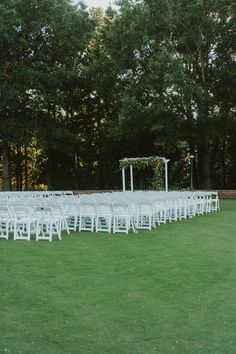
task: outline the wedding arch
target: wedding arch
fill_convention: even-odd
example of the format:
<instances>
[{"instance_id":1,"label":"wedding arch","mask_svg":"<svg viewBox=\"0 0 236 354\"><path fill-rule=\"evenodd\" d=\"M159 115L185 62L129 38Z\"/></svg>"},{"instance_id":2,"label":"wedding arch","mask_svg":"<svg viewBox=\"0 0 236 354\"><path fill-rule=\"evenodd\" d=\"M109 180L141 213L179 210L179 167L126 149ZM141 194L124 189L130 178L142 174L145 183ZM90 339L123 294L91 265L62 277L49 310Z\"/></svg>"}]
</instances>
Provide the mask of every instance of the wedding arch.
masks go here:
<instances>
[{"instance_id":1,"label":"wedding arch","mask_svg":"<svg viewBox=\"0 0 236 354\"><path fill-rule=\"evenodd\" d=\"M162 172L162 167L164 163L165 177L165 191L168 191L168 162L171 160L164 158L166 157L153 156L149 156L151 157L142 157L128 158L124 158L119 161L121 169L122 169L122 188L124 192L126 189L126 184L125 171L129 166L130 172L130 179L131 191L134 191L133 176L133 168L136 168L143 169L147 167L153 167L156 175L156 177L162 178L162 176L160 176L159 172Z\"/></svg>"}]
</instances>

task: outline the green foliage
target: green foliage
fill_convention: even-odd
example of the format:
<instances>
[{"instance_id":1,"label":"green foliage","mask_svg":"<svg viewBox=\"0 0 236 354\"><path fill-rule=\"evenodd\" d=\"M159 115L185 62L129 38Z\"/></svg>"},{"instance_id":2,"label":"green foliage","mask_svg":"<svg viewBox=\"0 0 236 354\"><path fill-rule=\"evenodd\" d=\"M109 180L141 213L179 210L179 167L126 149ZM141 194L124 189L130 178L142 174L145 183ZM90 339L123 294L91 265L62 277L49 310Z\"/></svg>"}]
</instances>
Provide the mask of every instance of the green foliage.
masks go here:
<instances>
[{"instance_id":1,"label":"green foliage","mask_svg":"<svg viewBox=\"0 0 236 354\"><path fill-rule=\"evenodd\" d=\"M13 1L2 4L2 8L0 21L4 31L0 41L2 74L2 79L0 85L1 137L4 141L21 146L29 144L35 135L46 152L52 148L59 152L73 152L77 137L70 120L78 106L72 99L82 81L81 69L84 64L86 47L91 36L93 24L89 17L88 12L80 7L71 6L70 1L33 1ZM81 86L80 97L84 95ZM77 102L81 98L76 94Z\"/></svg>"},{"instance_id":2,"label":"green foliage","mask_svg":"<svg viewBox=\"0 0 236 354\"><path fill-rule=\"evenodd\" d=\"M163 187L163 178L164 180L163 171L163 158L162 158L155 156L149 156L151 157L133 158L124 158L118 162L120 162L120 168L126 168L130 166L132 166L138 170L143 170L152 167L153 171L153 175L151 184L150 188L156 190L161 190Z\"/></svg>"},{"instance_id":3,"label":"green foliage","mask_svg":"<svg viewBox=\"0 0 236 354\"><path fill-rule=\"evenodd\" d=\"M188 151L195 154L194 167L194 182L196 188L223 187L235 187L235 140L236 64L235 60L236 26L235 16L236 8L233 0L169 0L119 1L118 11L110 7L103 13L101 9L87 10L83 4L74 5L68 0L11 0L1 2L0 7L0 116L4 179L11 179L6 167L11 159L9 153L12 149L12 179L16 180L17 163L14 154L15 147L23 149L31 144L32 139L36 139L39 147L47 157L44 161L45 178L41 182L55 188L64 185L62 165L67 167L66 185L71 187L102 188L106 185L117 188L118 162L123 156L166 156L171 159L170 181L175 184L185 180L184 159Z\"/></svg>"},{"instance_id":4,"label":"green foliage","mask_svg":"<svg viewBox=\"0 0 236 354\"><path fill-rule=\"evenodd\" d=\"M177 150L178 142L185 140L190 148L197 156L195 164L196 186L204 188L210 188L210 184L214 177L214 168L211 170L211 160L214 164L214 149L217 145L219 134L223 142L227 137L221 135L220 123L225 127L232 126L232 112L235 118L235 104L230 97L234 97L235 65L235 7L232 1L187 1L183 0L167 1L147 1L142 2L136 1L122 1L120 11L105 31L104 38L104 48L117 77L115 84L114 116L109 125L109 133L120 143L122 141L126 147L126 155L133 156L142 154L151 155L161 154L176 159L181 152ZM228 92L227 86L232 87L233 94L229 94L229 101L225 96L221 98L218 96ZM227 51L223 49L222 42L226 46ZM228 85L224 85L227 77Z\"/></svg>"}]
</instances>

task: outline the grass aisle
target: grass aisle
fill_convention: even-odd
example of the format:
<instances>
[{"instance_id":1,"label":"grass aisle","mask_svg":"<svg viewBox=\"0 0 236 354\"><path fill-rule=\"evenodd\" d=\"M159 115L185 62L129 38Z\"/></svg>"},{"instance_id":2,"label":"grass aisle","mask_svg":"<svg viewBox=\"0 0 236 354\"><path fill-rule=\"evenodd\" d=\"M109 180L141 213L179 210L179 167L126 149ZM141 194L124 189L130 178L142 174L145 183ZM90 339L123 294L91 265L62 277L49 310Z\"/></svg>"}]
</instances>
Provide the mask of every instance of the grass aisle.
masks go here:
<instances>
[{"instance_id":1,"label":"grass aisle","mask_svg":"<svg viewBox=\"0 0 236 354\"><path fill-rule=\"evenodd\" d=\"M15 354L152 354L156 353L165 354L177 353L182 354L236 354L236 201L222 201L220 212L165 225L151 232L142 231L137 234L121 235L78 233L63 237L62 241L47 242L0 240L0 353Z\"/></svg>"}]
</instances>

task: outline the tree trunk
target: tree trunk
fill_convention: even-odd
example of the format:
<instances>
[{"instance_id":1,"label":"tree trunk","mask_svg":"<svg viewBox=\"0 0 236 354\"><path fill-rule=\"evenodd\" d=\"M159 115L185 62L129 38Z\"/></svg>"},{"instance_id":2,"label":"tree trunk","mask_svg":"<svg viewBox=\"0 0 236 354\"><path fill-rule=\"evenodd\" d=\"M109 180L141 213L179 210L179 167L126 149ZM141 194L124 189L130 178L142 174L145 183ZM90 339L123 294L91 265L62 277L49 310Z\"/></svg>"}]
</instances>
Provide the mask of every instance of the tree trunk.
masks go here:
<instances>
[{"instance_id":1,"label":"tree trunk","mask_svg":"<svg viewBox=\"0 0 236 354\"><path fill-rule=\"evenodd\" d=\"M16 152L17 150L16 161L16 189L17 191L21 191L22 189L22 177L21 160L21 148L18 146L17 145Z\"/></svg>"},{"instance_id":2,"label":"tree trunk","mask_svg":"<svg viewBox=\"0 0 236 354\"><path fill-rule=\"evenodd\" d=\"M10 147L8 143L9 142L3 141L2 144L3 163L2 177L3 183L3 187L2 185L3 191L9 191L11 186L10 179Z\"/></svg>"},{"instance_id":3,"label":"tree trunk","mask_svg":"<svg viewBox=\"0 0 236 354\"><path fill-rule=\"evenodd\" d=\"M226 170L225 155L225 140L223 140L222 153L222 169L223 177L222 175L223 183L223 188L225 188L226 184Z\"/></svg>"},{"instance_id":4,"label":"tree trunk","mask_svg":"<svg viewBox=\"0 0 236 354\"><path fill-rule=\"evenodd\" d=\"M199 180L199 186L202 190L203 189L207 190L211 188L210 177L210 153L209 142L209 138L208 136L204 136L202 141L198 146L198 164L199 172L198 170Z\"/></svg>"},{"instance_id":5,"label":"tree trunk","mask_svg":"<svg viewBox=\"0 0 236 354\"><path fill-rule=\"evenodd\" d=\"M24 188L27 192L28 188L28 153L27 146L24 146L24 160L25 158L24 165L24 174L25 184Z\"/></svg>"}]
</instances>

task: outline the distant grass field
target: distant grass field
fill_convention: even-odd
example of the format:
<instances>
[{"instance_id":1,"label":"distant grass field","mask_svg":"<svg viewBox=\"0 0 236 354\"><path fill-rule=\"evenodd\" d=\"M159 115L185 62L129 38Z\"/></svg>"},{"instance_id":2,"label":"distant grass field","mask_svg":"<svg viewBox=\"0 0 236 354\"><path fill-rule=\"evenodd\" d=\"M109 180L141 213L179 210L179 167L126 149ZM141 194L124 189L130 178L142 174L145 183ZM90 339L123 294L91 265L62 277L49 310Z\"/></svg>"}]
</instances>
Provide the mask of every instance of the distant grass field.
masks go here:
<instances>
[{"instance_id":1,"label":"distant grass field","mask_svg":"<svg viewBox=\"0 0 236 354\"><path fill-rule=\"evenodd\" d=\"M62 241L47 242L0 240L0 353L17 354L152 354L156 353L165 354L236 354L236 200L221 201L222 211L161 226L155 230L126 235L115 235L84 233L74 233L69 236L64 235Z\"/></svg>"}]
</instances>

